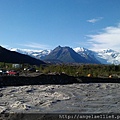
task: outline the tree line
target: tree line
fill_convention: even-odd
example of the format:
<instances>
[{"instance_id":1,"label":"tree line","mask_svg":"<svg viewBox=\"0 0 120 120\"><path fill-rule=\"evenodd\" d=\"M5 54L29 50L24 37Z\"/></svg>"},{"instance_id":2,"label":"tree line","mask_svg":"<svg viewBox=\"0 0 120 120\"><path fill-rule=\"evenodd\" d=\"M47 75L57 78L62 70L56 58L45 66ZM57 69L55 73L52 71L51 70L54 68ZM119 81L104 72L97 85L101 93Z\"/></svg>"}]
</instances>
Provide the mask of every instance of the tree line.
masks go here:
<instances>
[{"instance_id":1,"label":"tree line","mask_svg":"<svg viewBox=\"0 0 120 120\"><path fill-rule=\"evenodd\" d=\"M54 64L40 65L40 66L25 64L20 68L14 68L12 67L12 63L6 63L0 62L0 68L9 69L15 69L21 71L23 71L24 67L31 68L29 67L33 67L37 69L41 73L45 74L52 73L56 73L60 74L62 73L72 76L88 76L86 75L90 74L94 77L108 77L110 75L116 76L120 76L120 65L116 65L112 64L113 65L96 64L60 64L56 65Z\"/></svg>"},{"instance_id":2,"label":"tree line","mask_svg":"<svg viewBox=\"0 0 120 120\"><path fill-rule=\"evenodd\" d=\"M106 77L110 75L117 76L119 76L120 74L120 65L103 65L93 64L89 64L73 65L66 65L62 64L64 65L53 65L43 66L45 67L41 66L39 67L39 71L41 71L41 72L46 74L49 73L64 73L68 75L75 76L88 76L86 75L90 74L94 77Z\"/></svg>"}]
</instances>

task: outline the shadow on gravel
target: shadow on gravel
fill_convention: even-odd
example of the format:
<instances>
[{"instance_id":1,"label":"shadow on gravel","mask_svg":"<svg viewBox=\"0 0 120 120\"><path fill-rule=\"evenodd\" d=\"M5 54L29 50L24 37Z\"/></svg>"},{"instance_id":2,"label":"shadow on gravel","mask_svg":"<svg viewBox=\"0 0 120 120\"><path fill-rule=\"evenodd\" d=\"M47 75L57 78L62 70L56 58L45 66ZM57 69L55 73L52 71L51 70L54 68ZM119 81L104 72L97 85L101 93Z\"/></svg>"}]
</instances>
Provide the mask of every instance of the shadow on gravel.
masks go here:
<instances>
[{"instance_id":1,"label":"shadow on gravel","mask_svg":"<svg viewBox=\"0 0 120 120\"><path fill-rule=\"evenodd\" d=\"M56 85L58 84L63 85L67 84L80 83L120 83L120 79L116 78L99 78L95 77L97 78L91 77L79 77L69 76L65 74L48 75L47 75L43 74L35 77L17 76L1 76L0 79L0 87L7 86L16 86L31 85L37 85L52 84L56 84Z\"/></svg>"},{"instance_id":2,"label":"shadow on gravel","mask_svg":"<svg viewBox=\"0 0 120 120\"><path fill-rule=\"evenodd\" d=\"M65 74L57 75L47 75L44 74L34 77L18 76L1 76L0 79L0 87L5 86L15 86L30 85L37 85L52 84L62 84L60 85L64 84L68 84L79 83L79 82L75 77L69 76Z\"/></svg>"}]
</instances>

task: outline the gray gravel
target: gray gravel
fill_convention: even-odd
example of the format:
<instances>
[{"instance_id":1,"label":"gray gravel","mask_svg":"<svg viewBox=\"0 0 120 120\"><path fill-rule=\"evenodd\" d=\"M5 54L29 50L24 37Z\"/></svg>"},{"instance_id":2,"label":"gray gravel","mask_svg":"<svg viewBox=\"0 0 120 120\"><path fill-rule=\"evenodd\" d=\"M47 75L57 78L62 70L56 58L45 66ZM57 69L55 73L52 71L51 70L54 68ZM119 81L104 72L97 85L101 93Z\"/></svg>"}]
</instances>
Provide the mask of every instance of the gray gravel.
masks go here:
<instances>
[{"instance_id":1,"label":"gray gravel","mask_svg":"<svg viewBox=\"0 0 120 120\"><path fill-rule=\"evenodd\" d=\"M88 84L80 84L60 85L36 85L13 87L6 87L0 88L0 113L12 113L16 112L21 113L40 113L46 112L53 113L63 112L80 113L119 113L120 111L120 84L114 83L92 83Z\"/></svg>"}]
</instances>

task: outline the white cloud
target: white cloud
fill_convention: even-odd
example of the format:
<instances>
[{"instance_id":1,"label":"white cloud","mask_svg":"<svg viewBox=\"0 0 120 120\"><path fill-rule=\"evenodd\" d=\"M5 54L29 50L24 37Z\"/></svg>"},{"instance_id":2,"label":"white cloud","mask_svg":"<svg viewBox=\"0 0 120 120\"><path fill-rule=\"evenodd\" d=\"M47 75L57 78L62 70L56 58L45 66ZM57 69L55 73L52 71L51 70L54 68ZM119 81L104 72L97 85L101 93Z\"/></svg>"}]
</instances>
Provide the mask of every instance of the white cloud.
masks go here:
<instances>
[{"instance_id":1,"label":"white cloud","mask_svg":"<svg viewBox=\"0 0 120 120\"><path fill-rule=\"evenodd\" d=\"M41 44L33 42L30 42L26 44L20 44L23 46L34 49L50 49L50 46L48 45Z\"/></svg>"},{"instance_id":2,"label":"white cloud","mask_svg":"<svg viewBox=\"0 0 120 120\"><path fill-rule=\"evenodd\" d=\"M3 48L8 48L9 46L10 45L0 44L0 46L5 47Z\"/></svg>"},{"instance_id":3,"label":"white cloud","mask_svg":"<svg viewBox=\"0 0 120 120\"><path fill-rule=\"evenodd\" d=\"M116 50L120 50L120 23L119 25L115 27L113 26L107 27L102 30L104 31L95 35L87 35L87 37L91 38L87 41L92 47L90 48L95 50L102 49L106 49L108 48Z\"/></svg>"},{"instance_id":4,"label":"white cloud","mask_svg":"<svg viewBox=\"0 0 120 120\"><path fill-rule=\"evenodd\" d=\"M100 17L96 18L87 20L87 22L94 23L95 23L103 19L103 17Z\"/></svg>"}]
</instances>

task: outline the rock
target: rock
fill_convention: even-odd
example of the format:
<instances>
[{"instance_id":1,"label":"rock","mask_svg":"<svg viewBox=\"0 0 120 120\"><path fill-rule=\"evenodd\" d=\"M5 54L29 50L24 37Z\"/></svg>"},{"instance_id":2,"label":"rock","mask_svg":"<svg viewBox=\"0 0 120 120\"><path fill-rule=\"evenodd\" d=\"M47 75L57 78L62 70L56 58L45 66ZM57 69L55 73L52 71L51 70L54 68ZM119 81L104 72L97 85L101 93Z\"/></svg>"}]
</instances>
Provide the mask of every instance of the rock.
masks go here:
<instances>
[{"instance_id":1,"label":"rock","mask_svg":"<svg viewBox=\"0 0 120 120\"><path fill-rule=\"evenodd\" d=\"M0 113L2 113L6 111L6 108L2 106L0 106Z\"/></svg>"},{"instance_id":2,"label":"rock","mask_svg":"<svg viewBox=\"0 0 120 120\"><path fill-rule=\"evenodd\" d=\"M30 106L26 104L19 101L17 101L10 106L13 108L22 109L26 110L30 109Z\"/></svg>"},{"instance_id":3,"label":"rock","mask_svg":"<svg viewBox=\"0 0 120 120\"><path fill-rule=\"evenodd\" d=\"M0 97L4 96L3 95L3 93L0 93Z\"/></svg>"}]
</instances>

